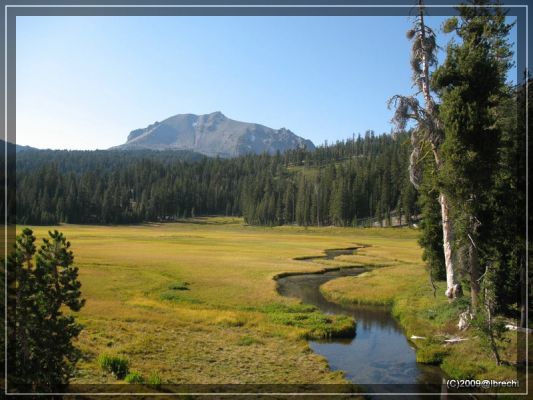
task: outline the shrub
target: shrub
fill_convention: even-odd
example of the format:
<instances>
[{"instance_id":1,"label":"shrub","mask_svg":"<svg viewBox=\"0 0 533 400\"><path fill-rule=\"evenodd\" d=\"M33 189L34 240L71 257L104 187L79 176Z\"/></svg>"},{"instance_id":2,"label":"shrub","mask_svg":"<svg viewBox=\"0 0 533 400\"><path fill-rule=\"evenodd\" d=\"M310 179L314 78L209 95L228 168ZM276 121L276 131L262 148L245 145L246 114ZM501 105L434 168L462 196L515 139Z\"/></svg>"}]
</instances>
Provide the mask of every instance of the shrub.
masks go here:
<instances>
[{"instance_id":1,"label":"shrub","mask_svg":"<svg viewBox=\"0 0 533 400\"><path fill-rule=\"evenodd\" d=\"M111 373L118 379L122 379L128 374L129 370L129 363L128 359L122 356L118 356L103 353L98 358L98 363L102 370Z\"/></svg>"},{"instance_id":2,"label":"shrub","mask_svg":"<svg viewBox=\"0 0 533 400\"><path fill-rule=\"evenodd\" d=\"M137 372L132 372L128 374L127 374L125 378L124 379L127 383L134 384L141 384L145 381L144 380L141 374Z\"/></svg>"},{"instance_id":3,"label":"shrub","mask_svg":"<svg viewBox=\"0 0 533 400\"><path fill-rule=\"evenodd\" d=\"M9 376L9 386L16 391L26 391L25 387L31 388L35 392L54 392L56 388L67 385L81 355L74 342L83 328L81 324L77 323L74 315L83 307L85 300L81 298L80 283L78 279L78 268L73 265L74 256L64 235L56 230L48 232L49 237L44 239L38 251L36 245L36 237L31 229L25 228L15 239L12 251L7 255L6 266L8 271L12 271L9 296L16 294L17 300L12 311L8 313L10 333L6 337L7 341L6 346L12 349L13 363ZM25 329L11 330L20 325ZM49 346L51 337L54 345ZM50 221L48 214L44 219Z\"/></svg>"},{"instance_id":4,"label":"shrub","mask_svg":"<svg viewBox=\"0 0 533 400\"><path fill-rule=\"evenodd\" d=\"M175 283L171 283L168 287L168 289L173 290L190 290L188 286L189 286L189 283L187 282L173 282Z\"/></svg>"},{"instance_id":5,"label":"shrub","mask_svg":"<svg viewBox=\"0 0 533 400\"><path fill-rule=\"evenodd\" d=\"M161 384L161 379L158 373L157 372L153 372L149 377L147 383L152 386L157 387L159 387Z\"/></svg>"}]
</instances>

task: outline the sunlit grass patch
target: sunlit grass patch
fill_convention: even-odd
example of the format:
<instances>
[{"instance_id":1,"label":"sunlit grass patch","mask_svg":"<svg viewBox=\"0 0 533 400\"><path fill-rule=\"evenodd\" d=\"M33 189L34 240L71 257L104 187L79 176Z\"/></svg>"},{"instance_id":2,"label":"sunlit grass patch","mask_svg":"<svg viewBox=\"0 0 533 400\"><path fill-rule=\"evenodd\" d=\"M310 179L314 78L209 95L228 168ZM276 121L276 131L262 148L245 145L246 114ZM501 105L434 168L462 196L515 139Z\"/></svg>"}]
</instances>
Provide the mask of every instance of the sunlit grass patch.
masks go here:
<instances>
[{"instance_id":1,"label":"sunlit grass patch","mask_svg":"<svg viewBox=\"0 0 533 400\"><path fill-rule=\"evenodd\" d=\"M420 275L419 270L423 268L418 265L399 265L382 268L366 272L356 276L345 277L333 280L322 285L320 289L324 296L330 300L343 304L360 304L391 305L398 294L405 290L410 283L409 279L417 279Z\"/></svg>"},{"instance_id":2,"label":"sunlit grass patch","mask_svg":"<svg viewBox=\"0 0 533 400\"><path fill-rule=\"evenodd\" d=\"M201 300L188 296L184 295L181 293L177 292L174 290L169 290L162 292L159 297L162 300L180 303L201 304L203 302Z\"/></svg>"},{"instance_id":3,"label":"sunlit grass patch","mask_svg":"<svg viewBox=\"0 0 533 400\"><path fill-rule=\"evenodd\" d=\"M124 377L124 381L131 384L140 384L144 383L144 379L142 375L139 372L133 371L129 373Z\"/></svg>"},{"instance_id":4,"label":"sunlit grass patch","mask_svg":"<svg viewBox=\"0 0 533 400\"><path fill-rule=\"evenodd\" d=\"M126 357L119 355L115 355L104 353L98 356L98 363L101 369L105 371L114 375L118 379L122 379L128 374L129 370L129 361Z\"/></svg>"},{"instance_id":5,"label":"sunlit grass patch","mask_svg":"<svg viewBox=\"0 0 533 400\"><path fill-rule=\"evenodd\" d=\"M329 316L319 312L317 308L309 305L302 304L298 304L290 306L283 304L270 304L265 306L264 310L268 315L270 321L278 324L300 328L303 330L303 337L310 339L318 339L340 337L351 337L355 336L355 322L351 317L337 315Z\"/></svg>"},{"instance_id":6,"label":"sunlit grass patch","mask_svg":"<svg viewBox=\"0 0 533 400\"><path fill-rule=\"evenodd\" d=\"M155 388L157 388L161 385L162 381L162 380L158 372L152 372L149 376L146 382L149 385Z\"/></svg>"},{"instance_id":7,"label":"sunlit grass patch","mask_svg":"<svg viewBox=\"0 0 533 400\"><path fill-rule=\"evenodd\" d=\"M243 315L225 313L224 315L221 315L215 318L215 323L223 327L240 327L245 325L246 323L246 319Z\"/></svg>"}]
</instances>

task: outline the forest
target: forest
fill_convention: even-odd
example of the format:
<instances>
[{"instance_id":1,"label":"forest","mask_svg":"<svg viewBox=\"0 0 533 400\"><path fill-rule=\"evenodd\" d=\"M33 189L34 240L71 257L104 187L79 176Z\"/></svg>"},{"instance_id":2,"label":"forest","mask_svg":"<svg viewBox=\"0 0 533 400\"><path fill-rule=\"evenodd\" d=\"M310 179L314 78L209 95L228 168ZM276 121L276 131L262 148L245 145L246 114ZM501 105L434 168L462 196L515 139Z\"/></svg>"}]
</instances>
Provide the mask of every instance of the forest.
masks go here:
<instances>
[{"instance_id":1,"label":"forest","mask_svg":"<svg viewBox=\"0 0 533 400\"><path fill-rule=\"evenodd\" d=\"M273 226L282 224L355 226L369 224L391 225L391 214L397 215L401 223L409 223L418 212L416 191L409 182L407 166L411 146L406 132L394 137L390 135L376 135L370 130L364 137L353 138L311 151L302 148L275 155L250 155L232 159L209 158L189 152L158 151L87 151L31 150L18 153L16 164L16 215L18 224L50 225L59 223L114 224L175 220L195 216L216 215L243 216L248 224Z\"/></svg>"}]
</instances>

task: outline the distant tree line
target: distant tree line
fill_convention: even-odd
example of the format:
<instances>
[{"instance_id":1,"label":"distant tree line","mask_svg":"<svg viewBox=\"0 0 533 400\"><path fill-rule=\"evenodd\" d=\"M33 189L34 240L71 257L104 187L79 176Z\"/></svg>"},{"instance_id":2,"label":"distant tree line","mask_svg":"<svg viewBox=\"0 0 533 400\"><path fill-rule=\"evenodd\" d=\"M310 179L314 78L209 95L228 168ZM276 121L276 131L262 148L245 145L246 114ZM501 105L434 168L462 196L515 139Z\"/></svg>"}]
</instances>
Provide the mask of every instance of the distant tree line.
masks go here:
<instances>
[{"instance_id":1,"label":"distant tree line","mask_svg":"<svg viewBox=\"0 0 533 400\"><path fill-rule=\"evenodd\" d=\"M249 155L231 159L208 158L191 152L153 151L62 151L56 150L24 151L17 154L16 168L16 220L21 224L93 223L100 224L118 224L177 219L205 215L243 216L248 224L273 226L282 224L351 226L364 224L370 217L386 225L391 223L392 213L405 224L418 212L416 190L409 184L407 168L410 149L409 135L403 132L395 140L389 135L376 135L370 130L365 136L318 147L311 151L302 148L272 155Z\"/></svg>"}]
</instances>

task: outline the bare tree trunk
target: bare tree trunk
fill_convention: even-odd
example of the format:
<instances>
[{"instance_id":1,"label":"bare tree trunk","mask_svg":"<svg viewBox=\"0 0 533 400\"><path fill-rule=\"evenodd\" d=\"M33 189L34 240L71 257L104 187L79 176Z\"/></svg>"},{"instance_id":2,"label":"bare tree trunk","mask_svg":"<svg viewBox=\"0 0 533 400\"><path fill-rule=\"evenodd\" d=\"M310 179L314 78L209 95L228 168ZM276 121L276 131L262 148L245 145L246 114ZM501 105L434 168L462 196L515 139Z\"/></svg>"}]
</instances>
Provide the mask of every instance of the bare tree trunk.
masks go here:
<instances>
[{"instance_id":1,"label":"bare tree trunk","mask_svg":"<svg viewBox=\"0 0 533 400\"><path fill-rule=\"evenodd\" d=\"M469 253L470 275L471 304L471 309L473 314L475 314L478 306L478 301L480 289L480 285L479 281L480 277L479 260L477 248L475 247L474 243L469 243Z\"/></svg>"},{"instance_id":2,"label":"bare tree trunk","mask_svg":"<svg viewBox=\"0 0 533 400\"><path fill-rule=\"evenodd\" d=\"M445 293L448 298L454 298L459 297L463 294L460 285L457 281L455 275L455 266L452 251L452 243L453 235L449 203L446 195L441 192L439 196L439 201L441 208L441 213L443 232L443 248L445 260L447 287ZM419 0L419 7L421 27L422 66L424 72L421 78L422 90L427 111L435 123L435 129L438 129L438 119L436 113L436 107L430 92L429 81L429 63L425 44L426 38L424 19L424 12L422 6L422 0ZM437 170L442 169L442 162L436 141L431 141L432 150L435 160ZM431 136L436 137L436 135Z\"/></svg>"},{"instance_id":3,"label":"bare tree trunk","mask_svg":"<svg viewBox=\"0 0 533 400\"><path fill-rule=\"evenodd\" d=\"M501 365L501 359L499 353L496 346L494 337L491 333L490 335L490 341L493 354L494 357L496 362L496 365ZM488 329L492 329L492 322L491 318L492 318L490 315L489 320L490 321L489 324L490 328Z\"/></svg>"},{"instance_id":4,"label":"bare tree trunk","mask_svg":"<svg viewBox=\"0 0 533 400\"><path fill-rule=\"evenodd\" d=\"M320 207L319 200L319 187L316 183L315 186L316 197L317 213L317 226L320 227L320 215L319 211Z\"/></svg>"},{"instance_id":5,"label":"bare tree trunk","mask_svg":"<svg viewBox=\"0 0 533 400\"><path fill-rule=\"evenodd\" d=\"M436 293L437 287L435 285L431 268L429 270L429 280L432 287L433 295L434 298L436 298Z\"/></svg>"},{"instance_id":6,"label":"bare tree trunk","mask_svg":"<svg viewBox=\"0 0 533 400\"><path fill-rule=\"evenodd\" d=\"M448 298L453 298L460 297L462 294L461 286L457 281L455 275L455 268L452 251L452 243L453 237L452 226L449 214L450 212L447 197L442 192L439 196L439 202L441 206L441 210L443 234L443 246L445 261L447 288L445 293Z\"/></svg>"},{"instance_id":7,"label":"bare tree trunk","mask_svg":"<svg viewBox=\"0 0 533 400\"><path fill-rule=\"evenodd\" d=\"M421 26L421 41L422 53L421 58L423 70L423 76L421 76L422 90L427 111L434 119L435 115L435 104L431 96L429 84L429 63L426 46L425 47L426 40L426 36L424 18L424 13L422 5L422 0L419 0L419 7Z\"/></svg>"},{"instance_id":8,"label":"bare tree trunk","mask_svg":"<svg viewBox=\"0 0 533 400\"><path fill-rule=\"evenodd\" d=\"M485 307L486 307L488 322L488 329L490 344L493 354L494 357L497 365L501 365L501 360L494 335L493 329L492 310L492 306L489 301L486 301ZM484 296L487 298L487 295ZM485 291L486 293L486 288Z\"/></svg>"}]
</instances>

